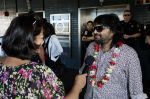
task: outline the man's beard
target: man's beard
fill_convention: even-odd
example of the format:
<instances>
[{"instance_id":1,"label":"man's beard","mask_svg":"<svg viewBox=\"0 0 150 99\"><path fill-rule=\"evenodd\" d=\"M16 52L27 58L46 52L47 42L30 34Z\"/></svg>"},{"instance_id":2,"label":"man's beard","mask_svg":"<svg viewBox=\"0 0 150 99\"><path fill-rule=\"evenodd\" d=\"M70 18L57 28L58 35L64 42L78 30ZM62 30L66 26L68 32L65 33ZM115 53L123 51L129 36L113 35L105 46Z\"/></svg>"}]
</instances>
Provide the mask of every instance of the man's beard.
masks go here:
<instances>
[{"instance_id":1,"label":"man's beard","mask_svg":"<svg viewBox=\"0 0 150 99\"><path fill-rule=\"evenodd\" d=\"M102 38L101 34L97 35L99 34L95 34L94 36L95 40L96 43L100 45L103 45L104 44L104 40Z\"/></svg>"},{"instance_id":2,"label":"man's beard","mask_svg":"<svg viewBox=\"0 0 150 99\"><path fill-rule=\"evenodd\" d=\"M96 43L100 45L103 45L104 43L103 39L98 39L94 41L96 42Z\"/></svg>"}]
</instances>

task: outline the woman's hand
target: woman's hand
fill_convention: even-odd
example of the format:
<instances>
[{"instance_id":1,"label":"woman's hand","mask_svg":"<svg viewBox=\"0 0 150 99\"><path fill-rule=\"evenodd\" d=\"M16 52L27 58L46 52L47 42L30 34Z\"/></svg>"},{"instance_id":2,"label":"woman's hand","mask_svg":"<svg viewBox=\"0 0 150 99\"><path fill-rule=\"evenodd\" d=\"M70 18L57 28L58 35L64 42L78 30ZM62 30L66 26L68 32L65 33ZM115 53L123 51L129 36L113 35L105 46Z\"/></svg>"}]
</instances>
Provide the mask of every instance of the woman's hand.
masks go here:
<instances>
[{"instance_id":1,"label":"woman's hand","mask_svg":"<svg viewBox=\"0 0 150 99\"><path fill-rule=\"evenodd\" d=\"M65 98L68 99L79 99L79 95L82 90L82 87L83 89L86 83L86 78L87 74L80 74L82 75L77 75L75 78L74 86L73 87L70 92Z\"/></svg>"}]
</instances>

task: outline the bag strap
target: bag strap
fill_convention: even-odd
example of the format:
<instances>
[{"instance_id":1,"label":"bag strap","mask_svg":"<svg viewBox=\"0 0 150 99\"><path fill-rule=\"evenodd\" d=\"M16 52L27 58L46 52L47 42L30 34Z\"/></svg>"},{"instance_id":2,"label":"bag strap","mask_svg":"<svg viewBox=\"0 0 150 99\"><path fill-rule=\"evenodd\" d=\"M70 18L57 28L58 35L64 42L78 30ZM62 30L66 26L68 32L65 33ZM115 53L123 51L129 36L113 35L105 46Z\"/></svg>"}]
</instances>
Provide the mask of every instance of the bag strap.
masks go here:
<instances>
[{"instance_id":1,"label":"bag strap","mask_svg":"<svg viewBox=\"0 0 150 99\"><path fill-rule=\"evenodd\" d=\"M50 41L51 36L49 36L47 42L45 40L44 47L45 53L48 54L49 57L48 45L49 43L49 39ZM47 49L47 53L46 51ZM50 50L51 50L51 49L50 48Z\"/></svg>"}]
</instances>

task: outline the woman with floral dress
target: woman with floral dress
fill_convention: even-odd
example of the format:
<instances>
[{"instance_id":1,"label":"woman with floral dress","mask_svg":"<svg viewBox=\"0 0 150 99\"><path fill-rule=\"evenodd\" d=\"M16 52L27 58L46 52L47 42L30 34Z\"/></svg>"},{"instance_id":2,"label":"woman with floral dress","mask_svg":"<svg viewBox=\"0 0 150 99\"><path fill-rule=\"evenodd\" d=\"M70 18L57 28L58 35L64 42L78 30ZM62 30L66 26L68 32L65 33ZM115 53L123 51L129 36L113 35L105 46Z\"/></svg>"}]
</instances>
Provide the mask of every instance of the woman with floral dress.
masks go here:
<instances>
[{"instance_id":1,"label":"woman with floral dress","mask_svg":"<svg viewBox=\"0 0 150 99\"><path fill-rule=\"evenodd\" d=\"M28 16L19 16L13 19L4 36L2 42L2 47L4 51L7 55L2 61L1 59L0 68L0 99L65 99L63 98L70 99L77 99L79 94L81 90L84 86L86 82L85 79L86 79L86 75L85 74L81 75L78 75L75 80L75 84L69 94L65 96L64 88L63 83L59 80L51 69L46 66L45 65L30 61L31 57L34 53L37 48L42 45L43 41L43 28L42 21L38 20L37 21L34 17Z\"/></svg>"}]
</instances>

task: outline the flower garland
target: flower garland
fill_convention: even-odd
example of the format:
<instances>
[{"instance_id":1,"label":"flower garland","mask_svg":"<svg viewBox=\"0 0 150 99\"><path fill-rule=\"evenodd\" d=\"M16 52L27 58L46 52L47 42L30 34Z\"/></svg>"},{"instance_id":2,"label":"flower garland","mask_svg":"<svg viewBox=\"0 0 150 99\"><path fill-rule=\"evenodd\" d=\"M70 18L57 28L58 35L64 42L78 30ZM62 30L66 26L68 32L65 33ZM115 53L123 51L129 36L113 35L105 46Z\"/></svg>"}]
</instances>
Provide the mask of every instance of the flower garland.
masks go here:
<instances>
[{"instance_id":1,"label":"flower garland","mask_svg":"<svg viewBox=\"0 0 150 99\"><path fill-rule=\"evenodd\" d=\"M116 61L120 54L120 49L118 48L124 44L120 41L118 43L117 41L116 47L114 49L111 60L109 62L110 65L107 67L104 75L101 80L97 81L96 78L96 74L97 70L96 61L100 48L100 45L95 43L94 48L94 53L93 58L94 56L95 60L91 66L89 66L89 70L90 84L93 86L97 86L95 87L101 88L109 81L111 74L113 70L116 66Z\"/></svg>"}]
</instances>

